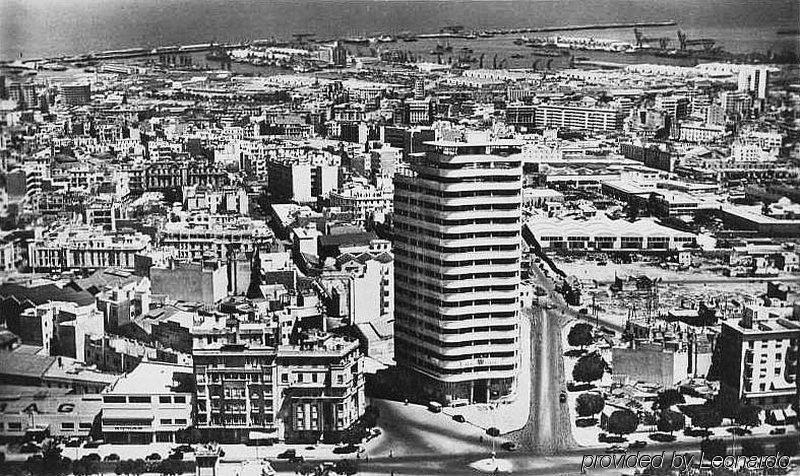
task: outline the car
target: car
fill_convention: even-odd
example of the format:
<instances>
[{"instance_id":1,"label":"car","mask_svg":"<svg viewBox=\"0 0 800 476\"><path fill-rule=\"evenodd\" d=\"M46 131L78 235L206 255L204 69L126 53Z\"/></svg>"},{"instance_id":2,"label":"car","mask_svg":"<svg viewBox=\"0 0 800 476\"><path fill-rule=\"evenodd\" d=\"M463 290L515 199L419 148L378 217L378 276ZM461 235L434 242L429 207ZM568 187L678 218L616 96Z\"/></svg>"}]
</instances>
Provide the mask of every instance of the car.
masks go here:
<instances>
[{"instance_id":1,"label":"car","mask_svg":"<svg viewBox=\"0 0 800 476\"><path fill-rule=\"evenodd\" d=\"M490 436L496 437L500 435L500 431L498 428L494 427L491 427L486 430L486 434Z\"/></svg>"},{"instance_id":2,"label":"car","mask_svg":"<svg viewBox=\"0 0 800 476\"><path fill-rule=\"evenodd\" d=\"M152 453L146 457L145 460L148 461L160 461L162 458L160 454L156 453Z\"/></svg>"},{"instance_id":3,"label":"car","mask_svg":"<svg viewBox=\"0 0 800 476\"><path fill-rule=\"evenodd\" d=\"M300 463L304 462L304 457L299 455L288 459L288 462L291 463Z\"/></svg>"},{"instance_id":4,"label":"car","mask_svg":"<svg viewBox=\"0 0 800 476\"><path fill-rule=\"evenodd\" d=\"M782 435L786 433L786 428L784 427L775 427L777 428L773 428L770 432L770 435Z\"/></svg>"},{"instance_id":5,"label":"car","mask_svg":"<svg viewBox=\"0 0 800 476\"><path fill-rule=\"evenodd\" d=\"M79 448L81 445L81 440L77 438L72 438L65 443L65 447L72 448Z\"/></svg>"},{"instance_id":6,"label":"car","mask_svg":"<svg viewBox=\"0 0 800 476\"><path fill-rule=\"evenodd\" d=\"M644 441L640 440L638 440L628 444L628 449L641 449L646 447L648 443Z\"/></svg>"},{"instance_id":7,"label":"car","mask_svg":"<svg viewBox=\"0 0 800 476\"><path fill-rule=\"evenodd\" d=\"M40 451L41 451L41 447L37 444L33 442L27 442L20 446L19 451L21 453L36 453Z\"/></svg>"},{"instance_id":8,"label":"car","mask_svg":"<svg viewBox=\"0 0 800 476\"><path fill-rule=\"evenodd\" d=\"M377 428L373 428L371 431L372 435L375 437L380 436L382 433L381 429Z\"/></svg>"},{"instance_id":9,"label":"car","mask_svg":"<svg viewBox=\"0 0 800 476\"><path fill-rule=\"evenodd\" d=\"M192 453L195 451L193 447L191 445L187 444L183 444L178 446L177 446L172 449L173 452L179 451L185 453Z\"/></svg>"},{"instance_id":10,"label":"car","mask_svg":"<svg viewBox=\"0 0 800 476\"><path fill-rule=\"evenodd\" d=\"M567 396L566 392L562 391L559 396L559 400L562 404L567 402Z\"/></svg>"},{"instance_id":11,"label":"car","mask_svg":"<svg viewBox=\"0 0 800 476\"><path fill-rule=\"evenodd\" d=\"M460 414L456 414L452 416L452 420L453 420L460 423L464 423L466 420L464 416Z\"/></svg>"},{"instance_id":12,"label":"car","mask_svg":"<svg viewBox=\"0 0 800 476\"><path fill-rule=\"evenodd\" d=\"M627 451L622 446L618 445L613 445L611 446L606 448L605 451L607 453L624 453Z\"/></svg>"},{"instance_id":13,"label":"car","mask_svg":"<svg viewBox=\"0 0 800 476\"><path fill-rule=\"evenodd\" d=\"M501 448L507 451L512 452L517 450L517 444L513 442L508 441L501 444Z\"/></svg>"},{"instance_id":14,"label":"car","mask_svg":"<svg viewBox=\"0 0 800 476\"><path fill-rule=\"evenodd\" d=\"M103 440L94 440L88 442L84 444L84 448L91 449L95 449L100 447L104 442Z\"/></svg>"},{"instance_id":15,"label":"car","mask_svg":"<svg viewBox=\"0 0 800 476\"><path fill-rule=\"evenodd\" d=\"M293 458L297 456L296 451L295 449L288 449L283 452L277 455L278 460L279 459L289 459Z\"/></svg>"},{"instance_id":16,"label":"car","mask_svg":"<svg viewBox=\"0 0 800 476\"><path fill-rule=\"evenodd\" d=\"M183 452L179 451L174 451L168 455L168 459L171 460L179 460L177 461L183 460Z\"/></svg>"},{"instance_id":17,"label":"car","mask_svg":"<svg viewBox=\"0 0 800 476\"><path fill-rule=\"evenodd\" d=\"M119 455L115 453L112 453L103 458L104 461L114 462L112 461L120 461L120 457Z\"/></svg>"},{"instance_id":18,"label":"car","mask_svg":"<svg viewBox=\"0 0 800 476\"><path fill-rule=\"evenodd\" d=\"M99 454L97 453L92 453L84 455L81 459L81 460L85 461L100 462L101 458Z\"/></svg>"},{"instance_id":19,"label":"car","mask_svg":"<svg viewBox=\"0 0 800 476\"><path fill-rule=\"evenodd\" d=\"M359 448L359 447L353 444L347 444L349 445L339 446L333 449L333 453L336 454L348 454L358 452Z\"/></svg>"}]
</instances>

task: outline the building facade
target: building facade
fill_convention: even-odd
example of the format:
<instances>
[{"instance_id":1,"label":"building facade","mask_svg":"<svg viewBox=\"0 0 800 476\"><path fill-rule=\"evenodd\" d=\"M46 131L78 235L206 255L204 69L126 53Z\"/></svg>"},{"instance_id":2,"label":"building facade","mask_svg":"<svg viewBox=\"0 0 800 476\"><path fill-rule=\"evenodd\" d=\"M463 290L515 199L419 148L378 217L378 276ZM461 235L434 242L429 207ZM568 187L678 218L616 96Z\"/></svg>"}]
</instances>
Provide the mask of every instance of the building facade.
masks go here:
<instances>
[{"instance_id":1,"label":"building facade","mask_svg":"<svg viewBox=\"0 0 800 476\"><path fill-rule=\"evenodd\" d=\"M432 150L406 173L396 175L395 205L396 361L422 381L422 393L442 400L465 398L477 402L495 399L513 391L518 360L521 191L521 142L476 140L467 142L431 142Z\"/></svg>"},{"instance_id":2,"label":"building facade","mask_svg":"<svg viewBox=\"0 0 800 476\"><path fill-rule=\"evenodd\" d=\"M316 334L298 342L290 343L285 332L281 331L282 323L292 325L283 319L277 326L272 322L247 323L209 317L202 325L193 329L193 356L196 385L196 427L217 442L242 442L268 439L295 442L338 441L363 413L365 406L363 371L363 359L358 348L358 342L325 334Z\"/></svg>"}]
</instances>

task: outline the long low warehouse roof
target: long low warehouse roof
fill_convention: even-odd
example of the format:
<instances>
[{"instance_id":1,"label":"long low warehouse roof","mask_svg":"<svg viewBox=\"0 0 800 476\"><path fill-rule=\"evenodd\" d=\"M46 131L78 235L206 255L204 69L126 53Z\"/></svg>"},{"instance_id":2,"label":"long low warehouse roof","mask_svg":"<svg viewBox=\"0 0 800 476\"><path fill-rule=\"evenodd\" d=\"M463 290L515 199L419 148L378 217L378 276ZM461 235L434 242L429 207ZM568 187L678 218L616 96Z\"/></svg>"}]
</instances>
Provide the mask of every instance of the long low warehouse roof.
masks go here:
<instances>
[{"instance_id":1,"label":"long low warehouse roof","mask_svg":"<svg viewBox=\"0 0 800 476\"><path fill-rule=\"evenodd\" d=\"M644 218L631 222L624 219L613 220L601 215L592 218L583 219L534 218L524 223L535 237L548 236L637 236L645 237L654 236L662 237L666 236L675 237L695 237L693 233L684 232L664 226L651 219Z\"/></svg>"}]
</instances>

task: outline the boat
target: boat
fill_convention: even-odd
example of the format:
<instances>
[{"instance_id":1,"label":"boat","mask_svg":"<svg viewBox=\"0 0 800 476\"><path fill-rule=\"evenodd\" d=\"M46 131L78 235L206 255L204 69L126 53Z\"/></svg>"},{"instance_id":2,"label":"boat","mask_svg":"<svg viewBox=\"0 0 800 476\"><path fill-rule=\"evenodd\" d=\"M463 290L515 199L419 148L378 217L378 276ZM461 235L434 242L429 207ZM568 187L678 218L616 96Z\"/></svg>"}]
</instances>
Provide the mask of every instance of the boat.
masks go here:
<instances>
[{"instance_id":1,"label":"boat","mask_svg":"<svg viewBox=\"0 0 800 476\"><path fill-rule=\"evenodd\" d=\"M356 45L361 45L365 46L369 44L369 39L368 39L364 37L349 37L341 40L344 43Z\"/></svg>"},{"instance_id":2,"label":"boat","mask_svg":"<svg viewBox=\"0 0 800 476\"><path fill-rule=\"evenodd\" d=\"M534 56L545 57L560 57L561 53L557 51L550 51L546 50L542 51L543 50L539 50L531 52Z\"/></svg>"},{"instance_id":3,"label":"boat","mask_svg":"<svg viewBox=\"0 0 800 476\"><path fill-rule=\"evenodd\" d=\"M59 63L54 63L50 62L52 63L46 63L40 66L40 70L41 69L52 71L66 71L67 69L68 68L64 65Z\"/></svg>"}]
</instances>

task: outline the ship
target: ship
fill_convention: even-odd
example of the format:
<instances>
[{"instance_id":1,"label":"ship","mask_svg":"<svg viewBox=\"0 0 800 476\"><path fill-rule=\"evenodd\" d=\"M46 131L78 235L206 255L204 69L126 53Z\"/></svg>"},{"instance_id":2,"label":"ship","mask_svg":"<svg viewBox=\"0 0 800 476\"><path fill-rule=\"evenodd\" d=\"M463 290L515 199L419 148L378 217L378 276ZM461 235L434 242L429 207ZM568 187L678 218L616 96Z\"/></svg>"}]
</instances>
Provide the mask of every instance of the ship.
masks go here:
<instances>
[{"instance_id":1,"label":"ship","mask_svg":"<svg viewBox=\"0 0 800 476\"><path fill-rule=\"evenodd\" d=\"M558 57L562 56L562 53L558 51L546 50L538 50L532 52L532 55L542 57Z\"/></svg>"},{"instance_id":2,"label":"ship","mask_svg":"<svg viewBox=\"0 0 800 476\"><path fill-rule=\"evenodd\" d=\"M227 50L219 46L213 46L210 52L206 54L205 58L210 61L225 62L230 60Z\"/></svg>"},{"instance_id":3,"label":"ship","mask_svg":"<svg viewBox=\"0 0 800 476\"><path fill-rule=\"evenodd\" d=\"M348 37L341 40L343 43L357 45L361 46L365 46L369 45L369 39L362 36L358 37Z\"/></svg>"}]
</instances>

